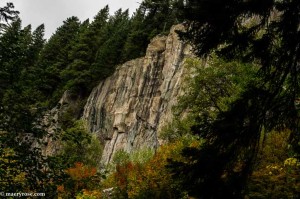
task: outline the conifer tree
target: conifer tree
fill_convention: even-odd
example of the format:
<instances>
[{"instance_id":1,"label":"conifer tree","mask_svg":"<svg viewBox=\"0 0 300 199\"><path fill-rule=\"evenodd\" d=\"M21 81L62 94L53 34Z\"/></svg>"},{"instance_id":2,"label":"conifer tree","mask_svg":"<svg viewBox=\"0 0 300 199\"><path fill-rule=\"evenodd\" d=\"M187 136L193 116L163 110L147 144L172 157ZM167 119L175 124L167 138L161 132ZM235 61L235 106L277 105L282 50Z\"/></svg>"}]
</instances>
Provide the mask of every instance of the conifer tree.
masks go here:
<instances>
[{"instance_id":1,"label":"conifer tree","mask_svg":"<svg viewBox=\"0 0 300 199\"><path fill-rule=\"evenodd\" d=\"M111 74L114 70L116 65L120 63L121 59L120 59L123 47L128 35L129 29L129 25L128 27L129 21L128 10L123 12L120 8L114 15L110 17L104 33L103 34L104 38L106 38L105 42L98 48L96 56L95 61L92 66L92 70L91 71L94 76L93 79L102 79L106 77Z\"/></svg>"},{"instance_id":2,"label":"conifer tree","mask_svg":"<svg viewBox=\"0 0 300 199\"><path fill-rule=\"evenodd\" d=\"M69 53L72 48L72 41L77 37L80 27L80 23L78 17L71 17L65 20L64 24L56 30L56 31L51 37L43 49L39 58L39 62L38 63L39 67L43 70L42 78L43 82L41 82L40 86L40 90L51 99L52 103L56 102L59 99L63 92L62 89L64 83L61 77L61 73L68 65L71 61L69 55Z\"/></svg>"},{"instance_id":3,"label":"conifer tree","mask_svg":"<svg viewBox=\"0 0 300 199\"><path fill-rule=\"evenodd\" d=\"M220 56L228 60L238 60L260 64L259 76L262 80L256 84L249 85L239 99L232 103L229 110L218 115L211 128L205 131L198 125L194 126L193 131L206 139L205 145L199 150L186 150L185 154L193 159L195 163L189 166L183 163L174 163L174 168L185 177L190 186L189 191L198 197L211 198L227 197L232 198L242 198L244 189L259 147L260 134L263 129L267 132L275 128L288 128L292 129L291 143L294 147L295 156L299 158L300 148L299 123L297 103L299 96L299 62L300 49L299 30L300 18L299 14L300 6L298 0L282 1L276 1L272 0L262 1L251 0L247 1L219 0L187 0L184 11L188 32L180 34L186 39L192 43L196 54L200 56L206 56L215 51Z\"/></svg>"},{"instance_id":4,"label":"conifer tree","mask_svg":"<svg viewBox=\"0 0 300 199\"><path fill-rule=\"evenodd\" d=\"M34 54L38 54L41 48L32 48L35 44L35 40L31 30L31 25L21 29L21 20L18 19L7 26L0 37L0 71L1 75L0 79L1 83L0 98L0 144L1 148L0 153L0 176L1 180L0 185L3 192L22 192L25 190L30 190L35 192L50 191L53 187L49 184L50 176L50 170L45 171L47 160L41 153L40 148L36 147L39 139L45 134L41 124L41 113L36 105L38 99L37 93L33 87L36 77L28 78L35 75L31 74L34 63Z\"/></svg>"},{"instance_id":5,"label":"conifer tree","mask_svg":"<svg viewBox=\"0 0 300 199\"><path fill-rule=\"evenodd\" d=\"M67 82L65 88L75 90L83 95L87 95L88 93L95 84L93 82L91 70L91 66L95 60L97 50L99 47L106 39L103 34L106 26L109 15L109 8L110 7L106 6L98 12L98 14L94 17L94 21L90 24L83 23L81 26L81 30L77 37L77 41L73 44L70 53L69 51L71 62L65 70L61 74L63 79Z\"/></svg>"},{"instance_id":6,"label":"conifer tree","mask_svg":"<svg viewBox=\"0 0 300 199\"><path fill-rule=\"evenodd\" d=\"M147 25L145 22L145 9L141 7L139 7L131 18L129 26L130 26L130 31L128 35L127 39L124 45L124 48L122 52L122 60L128 60L143 56L150 40L149 37L149 32L145 31Z\"/></svg>"}]
</instances>

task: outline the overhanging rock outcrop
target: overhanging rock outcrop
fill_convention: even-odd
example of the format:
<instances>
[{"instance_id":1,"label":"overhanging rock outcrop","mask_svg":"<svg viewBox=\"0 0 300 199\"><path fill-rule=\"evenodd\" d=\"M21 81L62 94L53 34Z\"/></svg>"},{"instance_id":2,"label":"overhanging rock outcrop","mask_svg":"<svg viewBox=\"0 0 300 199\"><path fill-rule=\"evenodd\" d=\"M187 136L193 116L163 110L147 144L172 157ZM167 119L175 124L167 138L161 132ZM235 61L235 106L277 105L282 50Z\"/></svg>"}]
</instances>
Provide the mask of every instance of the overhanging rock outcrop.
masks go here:
<instances>
[{"instance_id":1,"label":"overhanging rock outcrop","mask_svg":"<svg viewBox=\"0 0 300 199\"><path fill-rule=\"evenodd\" d=\"M181 89L184 73L184 62L185 58L192 56L191 47L180 40L175 30L183 29L182 25L173 26L168 36L158 36L153 39L147 49L145 57L136 59L128 62L118 67L114 74L99 84L91 93L84 108L83 119L87 121L88 127L90 132L95 133L101 138L105 146L103 153L102 159L104 163L109 163L112 159L115 152L122 149L128 152L144 147L157 148L159 145L158 133L165 124L172 119L172 113L171 108L176 104L177 98L182 92Z\"/></svg>"}]
</instances>

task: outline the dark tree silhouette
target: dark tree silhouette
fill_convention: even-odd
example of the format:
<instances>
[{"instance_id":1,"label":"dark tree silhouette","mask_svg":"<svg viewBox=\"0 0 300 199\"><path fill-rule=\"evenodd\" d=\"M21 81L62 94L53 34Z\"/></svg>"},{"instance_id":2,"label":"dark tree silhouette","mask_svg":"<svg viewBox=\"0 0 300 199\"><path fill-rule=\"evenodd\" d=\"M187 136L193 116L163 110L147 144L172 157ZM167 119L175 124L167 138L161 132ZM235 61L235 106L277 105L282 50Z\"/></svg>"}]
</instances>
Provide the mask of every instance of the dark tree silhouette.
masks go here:
<instances>
[{"instance_id":1,"label":"dark tree silhouette","mask_svg":"<svg viewBox=\"0 0 300 199\"><path fill-rule=\"evenodd\" d=\"M242 198L245 185L247 178L251 172L253 163L257 152L262 129L267 132L275 128L290 128L292 132L290 140L296 155L299 155L299 142L300 138L298 126L297 105L299 97L300 41L300 3L296 0L281 1L271 0L262 1L252 0L185 0L184 16L186 20L187 29L186 33L180 33L183 38L191 42L197 55L206 57L214 50L220 57L229 60L237 59L246 62L254 62L261 66L259 73L261 82L250 85L239 99L233 103L228 111L221 113L209 128L204 128L199 120L199 125L193 126L193 131L207 141L200 150L185 149L184 154L192 158L190 163L174 162L171 165L177 175L182 178L191 194L203 198Z\"/></svg>"}]
</instances>

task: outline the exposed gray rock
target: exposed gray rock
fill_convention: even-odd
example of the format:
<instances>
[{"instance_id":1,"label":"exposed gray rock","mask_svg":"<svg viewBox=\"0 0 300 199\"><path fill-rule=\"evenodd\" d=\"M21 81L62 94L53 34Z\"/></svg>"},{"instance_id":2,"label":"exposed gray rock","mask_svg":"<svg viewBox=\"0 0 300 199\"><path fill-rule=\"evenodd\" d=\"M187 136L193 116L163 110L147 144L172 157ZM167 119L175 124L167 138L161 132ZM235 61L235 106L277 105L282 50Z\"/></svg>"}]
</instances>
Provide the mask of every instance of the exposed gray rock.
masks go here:
<instances>
[{"instance_id":1,"label":"exposed gray rock","mask_svg":"<svg viewBox=\"0 0 300 199\"><path fill-rule=\"evenodd\" d=\"M102 158L103 162L107 164L111 161L115 152L121 149L130 152L133 150L145 147L156 148L159 146L160 142L158 138L158 133L165 124L172 119L171 109L176 103L177 98L182 92L180 88L183 78L184 68L183 66L185 58L191 56L191 47L179 40L178 36L174 31L178 29L183 29L183 25L177 25L172 28L168 36L158 36L153 39L148 47L145 57L130 61L118 67L114 74L102 82L92 91L84 108L83 119L87 121L90 132L98 134L105 146Z\"/></svg>"},{"instance_id":2,"label":"exposed gray rock","mask_svg":"<svg viewBox=\"0 0 300 199\"><path fill-rule=\"evenodd\" d=\"M46 127L47 134L48 135L43 138L42 142L46 143L46 145L42 147L43 154L48 156L49 155L55 155L61 148L61 144L58 138L60 135L62 130L61 129L61 123L65 116L65 113L69 110L74 107L78 107L78 104L80 100L80 98L72 98L70 93L68 92L70 91L65 91L62 97L55 107L46 113L43 120L43 125L47 126ZM72 112L74 119L78 118L80 117L79 112L79 110L76 110Z\"/></svg>"}]
</instances>

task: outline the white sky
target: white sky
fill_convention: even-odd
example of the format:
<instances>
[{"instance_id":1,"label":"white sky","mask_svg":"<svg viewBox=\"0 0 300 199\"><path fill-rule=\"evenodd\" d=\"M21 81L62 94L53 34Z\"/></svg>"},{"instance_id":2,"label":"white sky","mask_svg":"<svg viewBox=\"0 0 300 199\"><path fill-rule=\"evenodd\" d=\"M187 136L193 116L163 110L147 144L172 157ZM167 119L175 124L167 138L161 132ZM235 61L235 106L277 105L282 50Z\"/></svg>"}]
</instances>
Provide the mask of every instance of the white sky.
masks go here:
<instances>
[{"instance_id":1,"label":"white sky","mask_svg":"<svg viewBox=\"0 0 300 199\"><path fill-rule=\"evenodd\" d=\"M33 30L39 25L43 23L45 24L45 38L49 38L56 29L63 24L63 21L72 16L76 16L82 21L86 20L88 17L91 21L98 11L108 4L110 9L110 13L112 14L121 7L124 10L129 9L130 14L134 13L139 4L142 0L0 0L0 7L3 7L8 2L13 2L16 11L17 9L20 13L20 17L22 21L22 25L26 26L31 23Z\"/></svg>"}]
</instances>

